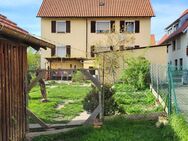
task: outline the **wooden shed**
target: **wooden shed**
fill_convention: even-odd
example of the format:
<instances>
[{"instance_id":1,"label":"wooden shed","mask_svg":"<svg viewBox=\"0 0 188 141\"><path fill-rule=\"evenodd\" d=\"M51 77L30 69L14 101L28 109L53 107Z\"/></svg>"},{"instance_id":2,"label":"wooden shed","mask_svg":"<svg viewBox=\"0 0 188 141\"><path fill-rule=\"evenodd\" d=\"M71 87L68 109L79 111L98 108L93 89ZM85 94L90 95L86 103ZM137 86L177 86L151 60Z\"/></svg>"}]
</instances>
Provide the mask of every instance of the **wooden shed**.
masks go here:
<instances>
[{"instance_id":1,"label":"wooden shed","mask_svg":"<svg viewBox=\"0 0 188 141\"><path fill-rule=\"evenodd\" d=\"M33 36L26 31L17 26L16 24L9 20L4 16L0 14L0 141L20 141L24 140L25 135L26 131L26 91L26 81L25 77L27 72L27 47L30 46L37 50L39 50L41 47L45 49L48 47L53 49L55 46L47 42L37 38Z\"/></svg>"}]
</instances>

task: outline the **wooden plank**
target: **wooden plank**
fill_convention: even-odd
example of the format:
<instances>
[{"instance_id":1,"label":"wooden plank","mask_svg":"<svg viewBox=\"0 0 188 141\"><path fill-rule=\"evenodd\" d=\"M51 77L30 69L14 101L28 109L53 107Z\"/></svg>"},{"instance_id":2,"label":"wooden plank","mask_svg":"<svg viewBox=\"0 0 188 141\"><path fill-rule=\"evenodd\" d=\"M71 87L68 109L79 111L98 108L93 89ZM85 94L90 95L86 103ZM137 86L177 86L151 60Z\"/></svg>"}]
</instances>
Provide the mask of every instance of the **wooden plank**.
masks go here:
<instances>
[{"instance_id":1,"label":"wooden plank","mask_svg":"<svg viewBox=\"0 0 188 141\"><path fill-rule=\"evenodd\" d=\"M2 120L3 122L2 115L3 114L2 107L3 109L2 101L2 97L3 93L2 92L3 87L2 84L3 86L2 76L3 78L2 73L2 65L3 61L2 63L3 57L3 49L1 39L0 42L0 126L1 124L0 129L0 141L3 141L3 132L2 127L3 123Z\"/></svg>"},{"instance_id":2,"label":"wooden plank","mask_svg":"<svg viewBox=\"0 0 188 141\"><path fill-rule=\"evenodd\" d=\"M49 127L50 126L46 125L46 123L45 123L40 119L33 113L28 109L27 110L27 115L34 119L36 122L44 128L48 129Z\"/></svg>"},{"instance_id":3,"label":"wooden plank","mask_svg":"<svg viewBox=\"0 0 188 141\"><path fill-rule=\"evenodd\" d=\"M85 122L84 125L93 124L95 119L96 119L96 117L101 113L101 109L102 110L100 105L97 106L97 107L91 115Z\"/></svg>"},{"instance_id":4,"label":"wooden plank","mask_svg":"<svg viewBox=\"0 0 188 141\"><path fill-rule=\"evenodd\" d=\"M99 80L95 78L90 74L89 70L82 69L84 70L80 70L87 78L91 80L94 85L99 89L101 89L101 84Z\"/></svg>"},{"instance_id":5,"label":"wooden plank","mask_svg":"<svg viewBox=\"0 0 188 141\"><path fill-rule=\"evenodd\" d=\"M6 76L5 71L6 73L5 68L5 59L6 61L5 56L5 44L6 43L2 42L3 51L2 62L2 83L3 81L2 88L2 95L3 93L2 98L2 106L3 104L2 108L3 107L2 111L3 111L2 119L3 119L2 121L3 125L2 125L3 127L1 128L5 129L3 131L3 141L6 140L7 140L7 132L6 127L7 129L6 124L6 103L5 99L6 101L5 95L6 97L5 84L5 74Z\"/></svg>"}]
</instances>

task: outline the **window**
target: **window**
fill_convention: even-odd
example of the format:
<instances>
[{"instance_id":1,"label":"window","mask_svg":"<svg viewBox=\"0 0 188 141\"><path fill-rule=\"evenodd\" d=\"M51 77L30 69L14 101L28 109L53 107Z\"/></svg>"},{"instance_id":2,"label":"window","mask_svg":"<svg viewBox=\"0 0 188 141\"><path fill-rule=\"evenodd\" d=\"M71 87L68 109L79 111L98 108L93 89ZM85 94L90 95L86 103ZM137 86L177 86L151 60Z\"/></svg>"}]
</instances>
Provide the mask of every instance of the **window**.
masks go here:
<instances>
[{"instance_id":1,"label":"window","mask_svg":"<svg viewBox=\"0 0 188 141\"><path fill-rule=\"evenodd\" d=\"M177 50L180 50L181 48L181 41L180 36L177 40Z\"/></svg>"},{"instance_id":2,"label":"window","mask_svg":"<svg viewBox=\"0 0 188 141\"><path fill-rule=\"evenodd\" d=\"M178 60L176 58L175 63L175 70L179 69L178 68Z\"/></svg>"},{"instance_id":3,"label":"window","mask_svg":"<svg viewBox=\"0 0 188 141\"><path fill-rule=\"evenodd\" d=\"M57 23L56 21L56 29L57 33L66 33L66 22L62 21L58 21Z\"/></svg>"},{"instance_id":4,"label":"window","mask_svg":"<svg viewBox=\"0 0 188 141\"><path fill-rule=\"evenodd\" d=\"M180 58L180 70L183 70L183 58Z\"/></svg>"},{"instance_id":5,"label":"window","mask_svg":"<svg viewBox=\"0 0 188 141\"><path fill-rule=\"evenodd\" d=\"M96 24L96 33L109 33L111 28L110 21L97 21Z\"/></svg>"},{"instance_id":6,"label":"window","mask_svg":"<svg viewBox=\"0 0 188 141\"><path fill-rule=\"evenodd\" d=\"M71 47L72 46L68 45L66 47L66 57L70 58L71 56Z\"/></svg>"},{"instance_id":7,"label":"window","mask_svg":"<svg viewBox=\"0 0 188 141\"><path fill-rule=\"evenodd\" d=\"M124 32L135 33L139 33L140 31L140 21L120 21L120 33Z\"/></svg>"},{"instance_id":8,"label":"window","mask_svg":"<svg viewBox=\"0 0 188 141\"><path fill-rule=\"evenodd\" d=\"M57 46L56 49L56 56L59 57L66 57L66 50L65 46Z\"/></svg>"},{"instance_id":9,"label":"window","mask_svg":"<svg viewBox=\"0 0 188 141\"><path fill-rule=\"evenodd\" d=\"M175 24L174 26L174 30L175 32L178 28L178 24Z\"/></svg>"},{"instance_id":10,"label":"window","mask_svg":"<svg viewBox=\"0 0 188 141\"><path fill-rule=\"evenodd\" d=\"M70 64L70 69L72 69L72 64Z\"/></svg>"},{"instance_id":11,"label":"window","mask_svg":"<svg viewBox=\"0 0 188 141\"><path fill-rule=\"evenodd\" d=\"M173 31L172 32L172 27L168 29L168 34L170 35Z\"/></svg>"},{"instance_id":12,"label":"window","mask_svg":"<svg viewBox=\"0 0 188 141\"><path fill-rule=\"evenodd\" d=\"M176 41L175 39L172 43L172 46L174 52L176 49Z\"/></svg>"},{"instance_id":13,"label":"window","mask_svg":"<svg viewBox=\"0 0 188 141\"><path fill-rule=\"evenodd\" d=\"M51 21L51 32L54 33L70 33L70 28L71 24L70 26L70 21Z\"/></svg>"},{"instance_id":14,"label":"window","mask_svg":"<svg viewBox=\"0 0 188 141\"><path fill-rule=\"evenodd\" d=\"M124 31L131 33L134 33L135 31L135 22L125 22L124 28L125 27Z\"/></svg>"}]
</instances>

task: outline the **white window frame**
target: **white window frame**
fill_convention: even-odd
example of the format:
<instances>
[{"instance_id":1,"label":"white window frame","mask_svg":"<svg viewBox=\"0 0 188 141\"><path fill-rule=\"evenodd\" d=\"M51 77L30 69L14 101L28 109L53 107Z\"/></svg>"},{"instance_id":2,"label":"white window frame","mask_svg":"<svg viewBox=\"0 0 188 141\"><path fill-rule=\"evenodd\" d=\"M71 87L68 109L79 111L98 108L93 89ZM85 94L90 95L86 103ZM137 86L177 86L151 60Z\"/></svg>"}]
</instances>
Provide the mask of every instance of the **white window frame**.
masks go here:
<instances>
[{"instance_id":1,"label":"white window frame","mask_svg":"<svg viewBox=\"0 0 188 141\"><path fill-rule=\"evenodd\" d=\"M107 20L108 21L96 21L96 28L95 26L96 30L95 28L96 32L97 33L110 33L111 29L111 22ZM109 23L109 25L108 30L104 31L106 30L102 30L105 32L98 32L98 23Z\"/></svg>"},{"instance_id":2,"label":"white window frame","mask_svg":"<svg viewBox=\"0 0 188 141\"><path fill-rule=\"evenodd\" d=\"M130 20L132 21L127 21L127 19L124 23L124 31L128 33L135 33L135 21ZM133 26L133 32L128 32L126 27L126 23L133 23L134 28Z\"/></svg>"},{"instance_id":3,"label":"white window frame","mask_svg":"<svg viewBox=\"0 0 188 141\"><path fill-rule=\"evenodd\" d=\"M59 33L66 33L66 21L56 21L56 32ZM65 25L65 31L58 31L58 23L64 23Z\"/></svg>"}]
</instances>

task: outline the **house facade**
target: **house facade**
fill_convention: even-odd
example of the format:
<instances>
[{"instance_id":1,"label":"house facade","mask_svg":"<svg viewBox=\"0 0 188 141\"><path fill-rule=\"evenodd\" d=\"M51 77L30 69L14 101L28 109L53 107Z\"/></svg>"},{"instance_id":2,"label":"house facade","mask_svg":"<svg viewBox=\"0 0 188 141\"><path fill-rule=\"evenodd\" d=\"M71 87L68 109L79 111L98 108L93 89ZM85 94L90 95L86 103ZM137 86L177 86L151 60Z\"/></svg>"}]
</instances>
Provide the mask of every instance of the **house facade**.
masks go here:
<instances>
[{"instance_id":1,"label":"house facade","mask_svg":"<svg viewBox=\"0 0 188 141\"><path fill-rule=\"evenodd\" d=\"M164 36L164 40L160 43L167 43L171 44L168 46L168 63L173 65L176 69L181 70L183 70L188 69L188 9L186 10L185 10L181 16L166 28L167 33L168 34Z\"/></svg>"},{"instance_id":2,"label":"house facade","mask_svg":"<svg viewBox=\"0 0 188 141\"><path fill-rule=\"evenodd\" d=\"M101 41L106 40L108 35L117 33L124 34L128 32L131 33L134 38L134 42L130 46L132 47L149 46L151 42L150 43L151 23L151 19L154 15L150 0L107 0L43 0L43 2L37 16L41 18L41 34L42 38L47 40L52 43L56 45L56 49L51 51L49 50L46 51L42 50L41 53L42 56L41 61L41 67L44 69L48 68L57 69L88 68L93 68L94 66L93 60L95 57L94 53L96 45ZM113 50L110 46L109 49Z\"/></svg>"}]
</instances>

